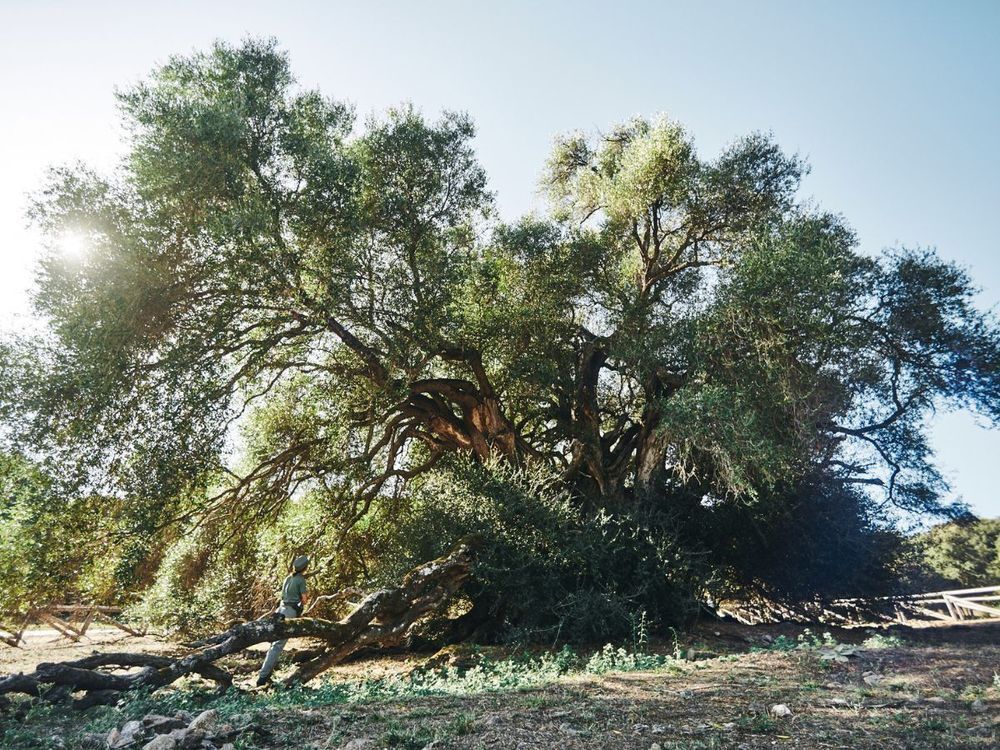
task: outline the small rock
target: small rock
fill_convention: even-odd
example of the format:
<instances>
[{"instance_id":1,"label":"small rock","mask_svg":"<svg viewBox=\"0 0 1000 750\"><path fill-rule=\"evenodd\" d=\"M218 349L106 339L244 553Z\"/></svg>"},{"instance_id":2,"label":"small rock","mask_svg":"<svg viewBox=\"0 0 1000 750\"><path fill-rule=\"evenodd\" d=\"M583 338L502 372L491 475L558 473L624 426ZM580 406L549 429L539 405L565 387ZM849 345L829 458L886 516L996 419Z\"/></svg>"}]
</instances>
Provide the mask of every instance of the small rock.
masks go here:
<instances>
[{"instance_id":1,"label":"small rock","mask_svg":"<svg viewBox=\"0 0 1000 750\"><path fill-rule=\"evenodd\" d=\"M778 717L786 717L791 715L792 713L788 706L784 704L776 704L771 707L770 711L773 716Z\"/></svg>"},{"instance_id":2,"label":"small rock","mask_svg":"<svg viewBox=\"0 0 1000 750\"><path fill-rule=\"evenodd\" d=\"M218 712L214 709L207 709L201 713L189 723L188 729L195 731L199 731L208 734L212 732L216 726L218 718Z\"/></svg>"},{"instance_id":3,"label":"small rock","mask_svg":"<svg viewBox=\"0 0 1000 750\"><path fill-rule=\"evenodd\" d=\"M177 717L171 717L155 714L148 714L142 718L143 725L147 728L158 734L164 734L176 729L185 728L189 722Z\"/></svg>"},{"instance_id":4,"label":"small rock","mask_svg":"<svg viewBox=\"0 0 1000 750\"><path fill-rule=\"evenodd\" d=\"M841 697L837 697L835 698L829 699L828 703L832 706L848 706L849 704L847 700Z\"/></svg>"},{"instance_id":5,"label":"small rock","mask_svg":"<svg viewBox=\"0 0 1000 750\"><path fill-rule=\"evenodd\" d=\"M769 644L773 642L773 640L772 636L766 634L761 637L764 642Z\"/></svg>"},{"instance_id":6,"label":"small rock","mask_svg":"<svg viewBox=\"0 0 1000 750\"><path fill-rule=\"evenodd\" d=\"M127 747L137 741L142 733L142 721L126 721L125 724L118 733L116 737L112 740L111 735L108 735L108 747L116 749L123 747Z\"/></svg>"},{"instance_id":7,"label":"small rock","mask_svg":"<svg viewBox=\"0 0 1000 750\"><path fill-rule=\"evenodd\" d=\"M939 705L946 703L945 699L939 696L933 696L924 700L928 703Z\"/></svg>"},{"instance_id":8,"label":"small rock","mask_svg":"<svg viewBox=\"0 0 1000 750\"><path fill-rule=\"evenodd\" d=\"M867 684L871 686L878 686L883 680L885 676L877 674L871 673L873 674L867 674L863 676L863 681Z\"/></svg>"},{"instance_id":9,"label":"small rock","mask_svg":"<svg viewBox=\"0 0 1000 750\"><path fill-rule=\"evenodd\" d=\"M666 732L668 728L668 725L654 724L651 728L651 732L654 734L662 734Z\"/></svg>"},{"instance_id":10,"label":"small rock","mask_svg":"<svg viewBox=\"0 0 1000 750\"><path fill-rule=\"evenodd\" d=\"M177 743L177 747L181 750L190 750L200 747L205 737L205 733L200 731L192 730L189 727L184 729L172 730L167 736L173 738Z\"/></svg>"},{"instance_id":11,"label":"small rock","mask_svg":"<svg viewBox=\"0 0 1000 750\"><path fill-rule=\"evenodd\" d=\"M656 742L655 742L651 745L649 750L662 750L662 748L660 744Z\"/></svg>"},{"instance_id":12,"label":"small rock","mask_svg":"<svg viewBox=\"0 0 1000 750\"><path fill-rule=\"evenodd\" d=\"M733 731L737 725L733 722L726 722L721 725L721 729L726 732Z\"/></svg>"},{"instance_id":13,"label":"small rock","mask_svg":"<svg viewBox=\"0 0 1000 750\"><path fill-rule=\"evenodd\" d=\"M637 734L641 734L645 731L650 729L650 725L639 723L633 726L633 732Z\"/></svg>"},{"instance_id":14,"label":"small rock","mask_svg":"<svg viewBox=\"0 0 1000 750\"><path fill-rule=\"evenodd\" d=\"M559 731L565 733L563 734L577 735L581 733L581 731L573 727L567 721L559 725Z\"/></svg>"},{"instance_id":15,"label":"small rock","mask_svg":"<svg viewBox=\"0 0 1000 750\"><path fill-rule=\"evenodd\" d=\"M176 748L177 744L176 740L166 734L159 734L143 746L142 750L173 750Z\"/></svg>"},{"instance_id":16,"label":"small rock","mask_svg":"<svg viewBox=\"0 0 1000 750\"><path fill-rule=\"evenodd\" d=\"M363 750L372 746L374 741L369 737L362 737L360 738L354 738L344 745L342 746L341 750Z\"/></svg>"},{"instance_id":17,"label":"small rock","mask_svg":"<svg viewBox=\"0 0 1000 750\"><path fill-rule=\"evenodd\" d=\"M241 734L249 728L249 726L237 727L232 724L227 722L222 724L215 729L212 734L213 741L218 744L235 741ZM339 721L339 717L335 717L333 722L334 726Z\"/></svg>"},{"instance_id":18,"label":"small rock","mask_svg":"<svg viewBox=\"0 0 1000 750\"><path fill-rule=\"evenodd\" d=\"M977 699L973 701L970 707L971 711L977 713L981 713L986 712L987 708L985 704L982 700L977 698Z\"/></svg>"}]
</instances>

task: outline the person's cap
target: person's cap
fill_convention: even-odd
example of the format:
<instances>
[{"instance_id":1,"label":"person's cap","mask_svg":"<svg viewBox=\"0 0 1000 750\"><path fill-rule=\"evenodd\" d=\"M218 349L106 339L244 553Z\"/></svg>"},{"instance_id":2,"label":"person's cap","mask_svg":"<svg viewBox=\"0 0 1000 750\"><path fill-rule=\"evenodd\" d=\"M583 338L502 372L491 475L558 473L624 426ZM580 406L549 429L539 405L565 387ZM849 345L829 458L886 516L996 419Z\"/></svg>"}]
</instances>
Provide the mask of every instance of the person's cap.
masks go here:
<instances>
[{"instance_id":1,"label":"person's cap","mask_svg":"<svg viewBox=\"0 0 1000 750\"><path fill-rule=\"evenodd\" d=\"M309 557L306 555L300 555L294 559L293 563L293 567L295 570L300 572L305 569L308 565L310 561Z\"/></svg>"}]
</instances>

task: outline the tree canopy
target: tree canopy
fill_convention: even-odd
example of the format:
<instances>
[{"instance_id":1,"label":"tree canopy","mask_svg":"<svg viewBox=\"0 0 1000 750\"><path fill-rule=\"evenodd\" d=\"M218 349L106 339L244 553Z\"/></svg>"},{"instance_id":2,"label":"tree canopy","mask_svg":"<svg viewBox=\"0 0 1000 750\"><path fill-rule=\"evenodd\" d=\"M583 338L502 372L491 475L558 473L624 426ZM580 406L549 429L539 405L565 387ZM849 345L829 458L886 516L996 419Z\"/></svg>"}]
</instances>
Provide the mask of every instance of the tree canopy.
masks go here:
<instances>
[{"instance_id":1,"label":"tree canopy","mask_svg":"<svg viewBox=\"0 0 1000 750\"><path fill-rule=\"evenodd\" d=\"M925 434L925 418L938 406L968 407L995 421L1000 415L1000 328L974 305L975 288L965 272L923 249L864 254L845 220L797 200L806 165L760 133L739 139L713 159L702 157L684 127L666 118L631 120L606 132L558 137L541 179L551 211L507 223L496 216L467 115L449 112L432 121L410 105L359 122L350 106L296 86L285 54L273 42L258 40L173 59L118 97L129 135L127 156L115 174L101 176L82 166L55 169L31 216L54 242L41 265L34 304L48 323L48 334L7 358L13 375L7 396L21 441L56 462L65 481L123 499L144 534L187 519L208 520L236 535L273 522L299 497L321 507L322 535L339 540L370 521L380 503L402 503L423 476L449 471L458 456L487 467L546 472L579 509L649 523L655 516L692 529L749 517L764 540L773 520L849 496L855 525L874 526L888 510L960 514L962 507L946 505ZM79 258L59 253L57 239L68 231L85 237L90 252ZM732 542L712 533L697 542L719 556Z\"/></svg>"}]
</instances>

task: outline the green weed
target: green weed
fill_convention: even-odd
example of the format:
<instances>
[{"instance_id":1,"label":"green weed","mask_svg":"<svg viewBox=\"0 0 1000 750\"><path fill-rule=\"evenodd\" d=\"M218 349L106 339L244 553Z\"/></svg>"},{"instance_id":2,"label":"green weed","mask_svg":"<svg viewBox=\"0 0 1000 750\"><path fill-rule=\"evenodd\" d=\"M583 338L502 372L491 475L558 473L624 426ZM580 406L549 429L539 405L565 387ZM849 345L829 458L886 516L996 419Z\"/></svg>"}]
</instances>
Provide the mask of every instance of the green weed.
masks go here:
<instances>
[{"instance_id":1,"label":"green weed","mask_svg":"<svg viewBox=\"0 0 1000 750\"><path fill-rule=\"evenodd\" d=\"M872 650L898 648L906 646L907 642L901 637L894 635L886 635L879 633L868 638L862 643L863 648Z\"/></svg>"}]
</instances>

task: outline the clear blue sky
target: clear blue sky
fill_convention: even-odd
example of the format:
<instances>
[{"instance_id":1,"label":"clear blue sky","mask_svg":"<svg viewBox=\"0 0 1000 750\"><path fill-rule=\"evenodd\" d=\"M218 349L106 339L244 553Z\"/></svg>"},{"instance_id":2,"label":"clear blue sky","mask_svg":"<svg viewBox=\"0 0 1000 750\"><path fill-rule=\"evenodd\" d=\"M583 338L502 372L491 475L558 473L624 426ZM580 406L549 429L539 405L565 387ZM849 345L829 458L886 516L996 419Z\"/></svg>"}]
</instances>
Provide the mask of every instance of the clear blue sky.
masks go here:
<instances>
[{"instance_id":1,"label":"clear blue sky","mask_svg":"<svg viewBox=\"0 0 1000 750\"><path fill-rule=\"evenodd\" d=\"M0 242L0 314L6 327L28 325L24 294L38 243L23 222L24 193L38 185L44 165L78 158L107 169L121 151L112 88L133 82L170 54L205 47L217 38L235 41L248 34L276 36L289 52L301 83L354 103L362 115L408 100L430 114L445 108L469 111L479 125L478 149L506 218L538 206L536 180L554 134L573 129L600 129L636 114L666 113L688 126L706 156L748 130L769 130L786 149L805 155L814 169L804 184L804 196L849 218L868 253L896 244L930 246L969 269L982 288L981 305L992 309L1000 300L1000 267L995 238L1000 201L1000 2L592 2L186 2L61 2L0 0ZM983 515L1000 516L994 468L1000 457L1000 431L982 428L967 414L938 414L931 428L940 463L959 494Z\"/></svg>"}]
</instances>

